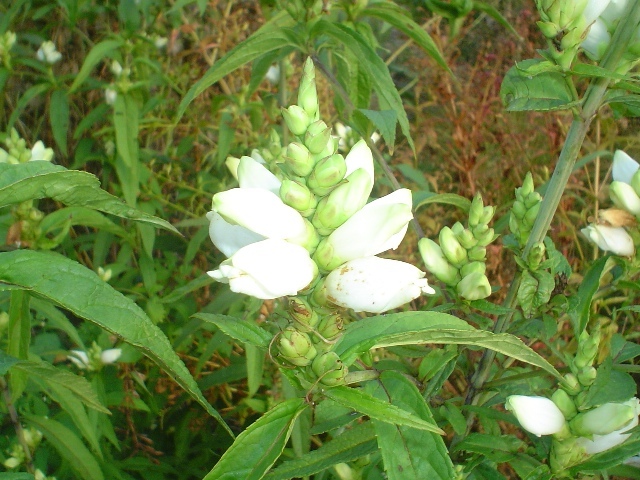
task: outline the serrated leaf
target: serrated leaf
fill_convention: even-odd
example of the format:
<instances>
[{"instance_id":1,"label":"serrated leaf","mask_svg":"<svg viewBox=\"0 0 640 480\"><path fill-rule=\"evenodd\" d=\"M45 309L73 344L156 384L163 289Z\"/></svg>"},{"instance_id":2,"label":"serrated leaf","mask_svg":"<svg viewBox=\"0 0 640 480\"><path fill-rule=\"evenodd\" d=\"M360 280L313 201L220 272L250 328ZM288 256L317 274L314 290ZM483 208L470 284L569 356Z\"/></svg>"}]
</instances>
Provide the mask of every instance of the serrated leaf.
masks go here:
<instances>
[{"instance_id":1,"label":"serrated leaf","mask_svg":"<svg viewBox=\"0 0 640 480\"><path fill-rule=\"evenodd\" d=\"M69 464L79 477L86 480L103 480L104 476L96 459L76 435L76 434L61 424L53 420L33 415L23 414L22 418L28 423L42 432L44 436L49 442Z\"/></svg>"},{"instance_id":2,"label":"serrated leaf","mask_svg":"<svg viewBox=\"0 0 640 480\"><path fill-rule=\"evenodd\" d=\"M238 436L232 445L223 455L211 471L202 480L257 480L261 479L281 454L287 442L296 419L308 406L303 399L289 399L277 405L261 417Z\"/></svg>"},{"instance_id":3,"label":"serrated leaf","mask_svg":"<svg viewBox=\"0 0 640 480\"><path fill-rule=\"evenodd\" d=\"M69 103L67 93L62 90L55 90L51 96L49 108L49 119L55 142L65 157L67 154L67 138L69 125L70 121L69 116Z\"/></svg>"},{"instance_id":4,"label":"serrated leaf","mask_svg":"<svg viewBox=\"0 0 640 480\"><path fill-rule=\"evenodd\" d=\"M575 99L573 93L562 74L548 71L533 76L522 70L532 69L544 61L539 59L530 59L519 63L508 71L503 80L501 88L500 95L507 111L555 111L568 109L579 104L579 100Z\"/></svg>"},{"instance_id":5,"label":"serrated leaf","mask_svg":"<svg viewBox=\"0 0 640 480\"><path fill-rule=\"evenodd\" d=\"M512 435L501 435L499 436L481 433L471 433L452 448L452 452L466 451L479 454L497 463L502 463L511 460L518 451L525 448L526 444L521 440Z\"/></svg>"},{"instance_id":6,"label":"serrated leaf","mask_svg":"<svg viewBox=\"0 0 640 480\"><path fill-rule=\"evenodd\" d=\"M124 228L116 224L97 211L86 207L66 207L55 211L47 215L42 221L39 226L44 234L46 234L53 230L67 226L83 225L98 229L98 230L112 233L126 239L130 235Z\"/></svg>"},{"instance_id":7,"label":"serrated leaf","mask_svg":"<svg viewBox=\"0 0 640 480\"><path fill-rule=\"evenodd\" d=\"M325 443L321 447L306 454L302 457L287 461L280 465L264 477L267 480L283 480L313 475L339 463L349 462L373 453L378 450L374 428L371 422L364 422L347 429L338 436Z\"/></svg>"},{"instance_id":8,"label":"serrated leaf","mask_svg":"<svg viewBox=\"0 0 640 480\"><path fill-rule=\"evenodd\" d=\"M90 173L73 170L68 170L61 166L42 161L35 161L16 165L0 163L0 207L35 199L50 198L70 206L84 207L100 211L120 217L148 224L174 232L179 233L175 227L168 222L127 205L118 198L101 189L99 179Z\"/></svg>"},{"instance_id":9,"label":"serrated leaf","mask_svg":"<svg viewBox=\"0 0 640 480\"><path fill-rule=\"evenodd\" d=\"M373 421L378 442L382 455L387 476L391 480L416 480L432 479L448 480L456 477L451 460L443 440L440 436L433 433L421 431L411 427L396 425L375 419ZM375 397L398 407L429 423L435 423L430 411L424 399L413 383L400 373L393 371L386 371L381 374L379 381L368 382L366 388Z\"/></svg>"},{"instance_id":10,"label":"serrated leaf","mask_svg":"<svg viewBox=\"0 0 640 480\"><path fill-rule=\"evenodd\" d=\"M368 118L380 132L388 145L395 145L395 135L397 120L396 113L392 110L379 111L364 109L359 109L357 110Z\"/></svg>"},{"instance_id":11,"label":"serrated leaf","mask_svg":"<svg viewBox=\"0 0 640 480\"><path fill-rule=\"evenodd\" d=\"M402 131L412 149L416 149L411 136L409 121L399 93L394 84L386 64L375 52L364 37L357 32L345 25L331 22L322 18L313 25L311 32L312 37L319 37L323 35L328 35L342 44L353 53L359 64L370 80L373 88L377 95L381 110L391 109L395 112ZM391 150L393 145L388 145Z\"/></svg>"},{"instance_id":12,"label":"serrated leaf","mask_svg":"<svg viewBox=\"0 0 640 480\"><path fill-rule=\"evenodd\" d=\"M635 396L637 388L635 381L628 373L614 370L611 357L607 357L597 369L597 376L595 381L589 388L586 396L584 400L581 404L581 408L585 410L589 408L605 404L611 402L623 402Z\"/></svg>"},{"instance_id":13,"label":"serrated leaf","mask_svg":"<svg viewBox=\"0 0 640 480\"><path fill-rule=\"evenodd\" d=\"M414 210L416 210L423 206L434 203L441 203L455 206L459 208L465 213L469 211L471 205L471 201L465 197L451 193L447 193L439 194L431 192L425 192L424 196L418 203L414 205Z\"/></svg>"},{"instance_id":14,"label":"serrated leaf","mask_svg":"<svg viewBox=\"0 0 640 480\"><path fill-rule=\"evenodd\" d=\"M533 271L523 270L521 280L518 290L517 295L518 302L522 309L525 316L529 317L542 306L547 304L550 298L552 292L555 287L555 282L553 276L548 271L544 270Z\"/></svg>"},{"instance_id":15,"label":"serrated leaf","mask_svg":"<svg viewBox=\"0 0 640 480\"><path fill-rule=\"evenodd\" d=\"M279 50L288 46L295 46L291 35L282 28L274 28L275 24L271 23L265 25L250 37L237 45L205 72L204 76L193 85L187 92L180 103L175 120L177 122L182 116L193 99L224 77L242 66L267 53L275 50Z\"/></svg>"},{"instance_id":16,"label":"serrated leaf","mask_svg":"<svg viewBox=\"0 0 640 480\"><path fill-rule=\"evenodd\" d=\"M509 334L497 334L476 329L459 319L448 314L430 311L431 312L407 312L364 318L347 326L342 336L333 349L341 358L345 364L350 365L360 354L376 348L400 345L435 344L447 344L470 345L487 348L543 369L557 378L562 379L560 373L547 361L527 346L518 338Z\"/></svg>"},{"instance_id":17,"label":"serrated leaf","mask_svg":"<svg viewBox=\"0 0 640 480\"><path fill-rule=\"evenodd\" d=\"M577 337L583 332L587 325L590 318L592 298L598 290L600 283L600 279L604 271L606 264L610 257L604 256L592 263L587 273L584 277L577 291L570 299L570 307L568 313L571 321L575 336Z\"/></svg>"},{"instance_id":18,"label":"serrated leaf","mask_svg":"<svg viewBox=\"0 0 640 480\"><path fill-rule=\"evenodd\" d=\"M378 18L388 23L404 33L429 55L439 65L450 73L452 73L443 56L433 39L429 35L422 27L411 19L406 11L399 6L392 2L383 1L372 3L362 10L360 16L370 16Z\"/></svg>"},{"instance_id":19,"label":"serrated leaf","mask_svg":"<svg viewBox=\"0 0 640 480\"><path fill-rule=\"evenodd\" d=\"M69 90L69 93L73 93L86 79L89 75L94 67L102 60L107 58L110 53L120 48L124 44L124 40L118 39L113 39L111 40L105 40L94 45L85 58L84 62L80 70L76 75L74 80Z\"/></svg>"},{"instance_id":20,"label":"serrated leaf","mask_svg":"<svg viewBox=\"0 0 640 480\"><path fill-rule=\"evenodd\" d=\"M0 284L4 283L19 286L56 304L122 338L127 342L136 347L160 366L187 392L231 433L221 416L204 398L191 374L174 351L166 336L132 300L126 297L102 280L95 273L76 262L54 253L23 250L0 253Z\"/></svg>"},{"instance_id":21,"label":"serrated leaf","mask_svg":"<svg viewBox=\"0 0 640 480\"><path fill-rule=\"evenodd\" d=\"M192 316L206 322L215 324L219 329L229 336L240 342L249 344L266 349L272 340L273 336L259 326L253 321L238 318L220 314L213 314L199 313Z\"/></svg>"},{"instance_id":22,"label":"serrated leaf","mask_svg":"<svg viewBox=\"0 0 640 480\"><path fill-rule=\"evenodd\" d=\"M426 421L419 417L413 414L370 395L362 390L345 386L337 386L324 391L325 396L344 406L351 408L370 417L370 418L398 425L402 425L425 431L437 433L442 435L444 432L432 422Z\"/></svg>"},{"instance_id":23,"label":"serrated leaf","mask_svg":"<svg viewBox=\"0 0 640 480\"><path fill-rule=\"evenodd\" d=\"M67 389L88 406L98 411L105 413L110 414L109 410L102 405L93 389L85 378L76 375L66 370L61 369L45 362L21 361L12 367L12 370L17 370L22 372L31 380L35 381L41 385L58 387Z\"/></svg>"}]
</instances>

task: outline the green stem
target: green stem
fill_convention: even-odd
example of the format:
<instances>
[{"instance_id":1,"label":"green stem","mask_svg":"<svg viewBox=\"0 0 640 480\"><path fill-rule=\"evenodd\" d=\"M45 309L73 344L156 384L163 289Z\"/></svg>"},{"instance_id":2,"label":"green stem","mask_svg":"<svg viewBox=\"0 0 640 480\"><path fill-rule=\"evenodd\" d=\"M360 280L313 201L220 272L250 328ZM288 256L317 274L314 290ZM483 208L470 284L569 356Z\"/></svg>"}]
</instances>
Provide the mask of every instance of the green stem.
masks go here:
<instances>
[{"instance_id":1,"label":"green stem","mask_svg":"<svg viewBox=\"0 0 640 480\"><path fill-rule=\"evenodd\" d=\"M526 259L532 247L543 241L559 204L591 122L601 106L610 81L606 78L595 78L591 82L584 96L581 112L574 117L562 150L529 238L521 257ZM624 15L600 64L605 70L615 71L640 21L640 2L630 2ZM491 350L485 350L472 380L465 404L478 405L480 392L490 376L490 370L497 353ZM513 281L503 305L512 310L516 308L517 293L521 280L521 275L517 274ZM514 313L509 313L498 318L494 327L494 333L502 333L508 330ZM471 430L475 417L471 411L467 421L467 432ZM454 438L454 443L459 439Z\"/></svg>"},{"instance_id":2,"label":"green stem","mask_svg":"<svg viewBox=\"0 0 640 480\"><path fill-rule=\"evenodd\" d=\"M27 471L32 474L36 473L30 449L26 441L20 419L12 399L11 393L8 385L4 378L5 377L0 377L0 387L6 407L15 430L17 439L24 453Z\"/></svg>"}]
</instances>

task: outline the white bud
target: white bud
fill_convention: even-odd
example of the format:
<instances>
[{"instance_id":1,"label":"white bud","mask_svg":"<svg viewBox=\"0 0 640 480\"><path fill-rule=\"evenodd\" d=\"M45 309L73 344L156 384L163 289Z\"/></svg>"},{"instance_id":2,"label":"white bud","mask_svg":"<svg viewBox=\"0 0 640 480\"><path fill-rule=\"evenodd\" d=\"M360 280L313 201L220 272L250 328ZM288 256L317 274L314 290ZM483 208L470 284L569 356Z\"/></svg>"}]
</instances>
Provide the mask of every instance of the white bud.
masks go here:
<instances>
[{"instance_id":1,"label":"white bud","mask_svg":"<svg viewBox=\"0 0 640 480\"><path fill-rule=\"evenodd\" d=\"M549 435L557 433L561 431L565 425L565 419L562 413L552 400L539 396L534 396L512 395L507 398L506 409L512 411L523 428L536 436Z\"/></svg>"}]
</instances>

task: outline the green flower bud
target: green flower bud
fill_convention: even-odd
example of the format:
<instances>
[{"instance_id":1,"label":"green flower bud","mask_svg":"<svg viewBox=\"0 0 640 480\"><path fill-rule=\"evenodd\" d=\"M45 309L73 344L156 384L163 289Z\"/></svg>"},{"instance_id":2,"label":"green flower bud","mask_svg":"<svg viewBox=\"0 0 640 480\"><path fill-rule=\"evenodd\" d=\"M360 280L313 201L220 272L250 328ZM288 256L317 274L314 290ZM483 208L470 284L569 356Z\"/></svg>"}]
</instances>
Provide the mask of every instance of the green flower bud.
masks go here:
<instances>
[{"instance_id":1,"label":"green flower bud","mask_svg":"<svg viewBox=\"0 0 640 480\"><path fill-rule=\"evenodd\" d=\"M484 207L482 198L480 194L477 194L472 201L469 211L469 219L468 223L471 228L481 224L486 223L481 221L483 217L483 213Z\"/></svg>"},{"instance_id":2,"label":"green flower bud","mask_svg":"<svg viewBox=\"0 0 640 480\"><path fill-rule=\"evenodd\" d=\"M317 163L308 179L307 183L310 189L316 194L321 195L328 193L325 189L331 189L343 180L346 170L346 164L342 155L336 154L321 160Z\"/></svg>"},{"instance_id":3,"label":"green flower bud","mask_svg":"<svg viewBox=\"0 0 640 480\"><path fill-rule=\"evenodd\" d=\"M478 241L472 232L468 229L464 229L461 233L456 233L456 237L462 246L467 250L472 248L477 245Z\"/></svg>"},{"instance_id":4,"label":"green flower bud","mask_svg":"<svg viewBox=\"0 0 640 480\"><path fill-rule=\"evenodd\" d=\"M577 377L579 381L583 386L587 387L593 384L597 376L597 371L594 367L590 366L591 367L586 367L582 369L577 373Z\"/></svg>"},{"instance_id":5,"label":"green flower bud","mask_svg":"<svg viewBox=\"0 0 640 480\"><path fill-rule=\"evenodd\" d=\"M489 231L489 228L487 224L479 224L471 229L471 231L475 238L477 238Z\"/></svg>"},{"instance_id":6,"label":"green flower bud","mask_svg":"<svg viewBox=\"0 0 640 480\"><path fill-rule=\"evenodd\" d=\"M284 159L286 164L294 174L303 177L308 176L312 171L314 166L314 162L308 149L302 144L297 142L293 142L288 145Z\"/></svg>"},{"instance_id":7,"label":"green flower bud","mask_svg":"<svg viewBox=\"0 0 640 480\"><path fill-rule=\"evenodd\" d=\"M494 231L495 230L491 228L486 231L480 235L475 235L476 241L478 246L485 247L494 241L497 237Z\"/></svg>"},{"instance_id":8,"label":"green flower bud","mask_svg":"<svg viewBox=\"0 0 640 480\"><path fill-rule=\"evenodd\" d=\"M562 31L556 23L539 21L536 23L540 30L546 38L552 39L556 37Z\"/></svg>"},{"instance_id":9,"label":"green flower bud","mask_svg":"<svg viewBox=\"0 0 640 480\"><path fill-rule=\"evenodd\" d=\"M523 202L519 200L516 200L513 205L511 209L512 215L513 215L518 219L522 219L525 215L527 211L527 209Z\"/></svg>"},{"instance_id":10,"label":"green flower bud","mask_svg":"<svg viewBox=\"0 0 640 480\"><path fill-rule=\"evenodd\" d=\"M632 176L630 184L634 190L636 194L640 196L640 170L636 171L634 175Z\"/></svg>"},{"instance_id":11,"label":"green flower bud","mask_svg":"<svg viewBox=\"0 0 640 480\"><path fill-rule=\"evenodd\" d=\"M292 105L286 109L283 107L281 111L286 124L289 129L294 135L301 136L305 134L311 122L311 119L306 111L302 108L296 105Z\"/></svg>"},{"instance_id":12,"label":"green flower bud","mask_svg":"<svg viewBox=\"0 0 640 480\"><path fill-rule=\"evenodd\" d=\"M459 296L471 301L485 298L491 295L491 287L487 277L483 273L477 272L473 272L463 278L456 286L456 290Z\"/></svg>"},{"instance_id":13,"label":"green flower bud","mask_svg":"<svg viewBox=\"0 0 640 480\"><path fill-rule=\"evenodd\" d=\"M576 406L573 400L567 393L567 392L561 389L557 389L551 397L551 399L561 411L565 418L565 419L570 420L578 413Z\"/></svg>"},{"instance_id":14,"label":"green flower bud","mask_svg":"<svg viewBox=\"0 0 640 480\"><path fill-rule=\"evenodd\" d=\"M539 211L541 203L537 203L528 209L524 216L522 220L523 224L529 227L529 231L533 225L535 221Z\"/></svg>"},{"instance_id":15,"label":"green flower bud","mask_svg":"<svg viewBox=\"0 0 640 480\"><path fill-rule=\"evenodd\" d=\"M300 324L301 326L313 328L319 323L320 319L318 315L308 302L299 297L289 297L288 308L289 314L293 320Z\"/></svg>"},{"instance_id":16,"label":"green flower bud","mask_svg":"<svg viewBox=\"0 0 640 480\"><path fill-rule=\"evenodd\" d=\"M470 261L474 261L485 262L486 260L486 248L478 245L469 250L468 255L468 260Z\"/></svg>"},{"instance_id":17,"label":"green flower bud","mask_svg":"<svg viewBox=\"0 0 640 480\"><path fill-rule=\"evenodd\" d=\"M564 382L561 386L563 390L564 390L570 395L576 395L581 392L582 388L576 376L572 373L568 373L564 375Z\"/></svg>"},{"instance_id":18,"label":"green flower bud","mask_svg":"<svg viewBox=\"0 0 640 480\"><path fill-rule=\"evenodd\" d=\"M474 261L476 262L471 262L464 265L460 268L460 274L463 278L471 274L471 273L478 272L485 275L486 269L486 264L483 262Z\"/></svg>"},{"instance_id":19,"label":"green flower bud","mask_svg":"<svg viewBox=\"0 0 640 480\"><path fill-rule=\"evenodd\" d=\"M467 262L467 250L460 244L450 227L443 227L441 230L439 235L440 247L448 261L455 267L459 267Z\"/></svg>"},{"instance_id":20,"label":"green flower bud","mask_svg":"<svg viewBox=\"0 0 640 480\"><path fill-rule=\"evenodd\" d=\"M292 327L287 327L281 334L278 340L280 356L291 364L298 366L306 366L310 364L317 354L316 350L307 334L299 331Z\"/></svg>"},{"instance_id":21,"label":"green flower bud","mask_svg":"<svg viewBox=\"0 0 640 480\"><path fill-rule=\"evenodd\" d=\"M592 365L597 355L601 337L601 333L598 327L591 336L585 329L580 335L578 345L578 350L573 362L576 369L581 369Z\"/></svg>"},{"instance_id":22,"label":"green flower bud","mask_svg":"<svg viewBox=\"0 0 640 480\"><path fill-rule=\"evenodd\" d=\"M343 363L338 355L332 351L327 351L317 356L312 363L312 371L318 376L320 383L330 386L334 386L343 384L348 371L347 367Z\"/></svg>"},{"instance_id":23,"label":"green flower bud","mask_svg":"<svg viewBox=\"0 0 640 480\"><path fill-rule=\"evenodd\" d=\"M486 206L485 208L484 206L480 219L480 224L488 224L494 216L496 208L493 206Z\"/></svg>"},{"instance_id":24,"label":"green flower bud","mask_svg":"<svg viewBox=\"0 0 640 480\"><path fill-rule=\"evenodd\" d=\"M321 319L316 329L317 333L322 336L322 338L326 340L331 341L337 338L342 332L344 325L343 318L338 314L333 314L325 316Z\"/></svg>"},{"instance_id":25,"label":"green flower bud","mask_svg":"<svg viewBox=\"0 0 640 480\"><path fill-rule=\"evenodd\" d=\"M546 248L542 242L538 242L538 243L534 245L529 252L527 260L528 265L531 270L536 270L542 261L543 261L546 250Z\"/></svg>"},{"instance_id":26,"label":"green flower bud","mask_svg":"<svg viewBox=\"0 0 640 480\"><path fill-rule=\"evenodd\" d=\"M628 423L637 415L635 408L629 405L621 403L607 403L586 412L577 414L570 422L570 427L573 433L577 436L589 437L594 434L599 435L606 435L614 431L619 429Z\"/></svg>"},{"instance_id":27,"label":"green flower bud","mask_svg":"<svg viewBox=\"0 0 640 480\"><path fill-rule=\"evenodd\" d=\"M369 173L365 169L361 168L356 170L352 173L327 196L320 201L317 208L312 222L321 235L328 235L335 229L345 222L365 205L371 192L373 186L373 182Z\"/></svg>"},{"instance_id":28,"label":"green flower bud","mask_svg":"<svg viewBox=\"0 0 640 480\"><path fill-rule=\"evenodd\" d=\"M299 211L303 217L307 217L312 214L317 205L317 200L314 194L304 185L298 182L288 179L284 179L282 182L279 193L280 197L285 204Z\"/></svg>"},{"instance_id":29,"label":"green flower bud","mask_svg":"<svg viewBox=\"0 0 640 480\"><path fill-rule=\"evenodd\" d=\"M304 67L303 74L298 93L298 105L306 111L310 118L317 120L319 109L318 98L315 79L315 71L313 62L311 58L307 58Z\"/></svg>"},{"instance_id":30,"label":"green flower bud","mask_svg":"<svg viewBox=\"0 0 640 480\"><path fill-rule=\"evenodd\" d=\"M421 256L426 267L437 279L450 286L455 286L461 278L457 268L450 264L444 255L439 245L429 238L422 238L418 244Z\"/></svg>"},{"instance_id":31,"label":"green flower bud","mask_svg":"<svg viewBox=\"0 0 640 480\"><path fill-rule=\"evenodd\" d=\"M583 462L588 456L583 448L578 444L578 438L572 437L566 438L559 440L554 437L552 440L549 462L552 472L559 472L564 471L570 467Z\"/></svg>"},{"instance_id":32,"label":"green flower bud","mask_svg":"<svg viewBox=\"0 0 640 480\"><path fill-rule=\"evenodd\" d=\"M465 230L464 226L459 222L457 222L452 225L451 230L456 236L457 237L461 235L462 235Z\"/></svg>"},{"instance_id":33,"label":"green flower bud","mask_svg":"<svg viewBox=\"0 0 640 480\"><path fill-rule=\"evenodd\" d=\"M310 253L314 252L320 241L320 238L317 231L310 221L304 218L304 222L305 230L302 234L292 237L285 239L290 243L302 246Z\"/></svg>"},{"instance_id":34,"label":"green flower bud","mask_svg":"<svg viewBox=\"0 0 640 480\"><path fill-rule=\"evenodd\" d=\"M321 120L317 120L309 125L304 138L304 144L312 154L317 154L321 152L326 148L331 136L331 129L327 127L326 123Z\"/></svg>"}]
</instances>

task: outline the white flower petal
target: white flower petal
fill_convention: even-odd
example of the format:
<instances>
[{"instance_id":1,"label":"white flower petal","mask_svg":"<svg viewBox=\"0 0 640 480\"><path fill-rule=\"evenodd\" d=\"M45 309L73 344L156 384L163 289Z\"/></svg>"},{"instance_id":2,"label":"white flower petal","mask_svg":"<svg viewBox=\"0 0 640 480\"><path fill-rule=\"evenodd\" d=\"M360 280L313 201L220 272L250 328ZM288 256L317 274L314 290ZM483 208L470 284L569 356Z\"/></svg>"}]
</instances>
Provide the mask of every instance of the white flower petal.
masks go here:
<instances>
[{"instance_id":1,"label":"white flower petal","mask_svg":"<svg viewBox=\"0 0 640 480\"><path fill-rule=\"evenodd\" d=\"M622 150L617 150L614 154L613 160L612 173L613 180L630 184L632 178L636 171L640 168L640 164Z\"/></svg>"},{"instance_id":2,"label":"white flower petal","mask_svg":"<svg viewBox=\"0 0 640 480\"><path fill-rule=\"evenodd\" d=\"M332 271L325 280L325 286L327 297L330 301L340 306L352 309L357 312L379 313L396 308L409 302L424 293L432 294L436 292L429 286L424 273L411 264L394 260L378 258L374 256L352 260Z\"/></svg>"},{"instance_id":3,"label":"white flower petal","mask_svg":"<svg viewBox=\"0 0 640 480\"><path fill-rule=\"evenodd\" d=\"M275 194L278 195L281 184L281 181L262 164L251 157L243 156L240 160L237 169L237 176L240 188L261 188L270 191Z\"/></svg>"},{"instance_id":4,"label":"white flower petal","mask_svg":"<svg viewBox=\"0 0 640 480\"><path fill-rule=\"evenodd\" d=\"M240 249L245 246L265 239L265 237L243 227L239 225L233 225L227 222L216 212L210 212L206 215L210 222L209 231L209 236L216 247L227 257L231 256Z\"/></svg>"},{"instance_id":5,"label":"white flower petal","mask_svg":"<svg viewBox=\"0 0 640 480\"><path fill-rule=\"evenodd\" d=\"M374 176L374 166L372 153L365 141L361 138L351 149L345 158L345 161L347 168L344 178L348 177L351 173L360 168L365 169L369 175L372 183L375 181Z\"/></svg>"},{"instance_id":6,"label":"white flower petal","mask_svg":"<svg viewBox=\"0 0 640 480\"><path fill-rule=\"evenodd\" d=\"M609 251L617 255L630 257L635 253L635 247L632 238L623 227L612 227L601 225L590 225L580 231L600 248L605 251Z\"/></svg>"},{"instance_id":7,"label":"white flower petal","mask_svg":"<svg viewBox=\"0 0 640 480\"><path fill-rule=\"evenodd\" d=\"M122 349L119 348L107 349L101 352L101 361L104 365L111 364L117 361L120 357L122 353Z\"/></svg>"},{"instance_id":8,"label":"white flower petal","mask_svg":"<svg viewBox=\"0 0 640 480\"><path fill-rule=\"evenodd\" d=\"M552 400L539 396L534 396L512 395L507 398L506 407L508 410L512 411L523 428L536 436L547 435L558 433L565 426L565 419L562 413Z\"/></svg>"}]
</instances>

